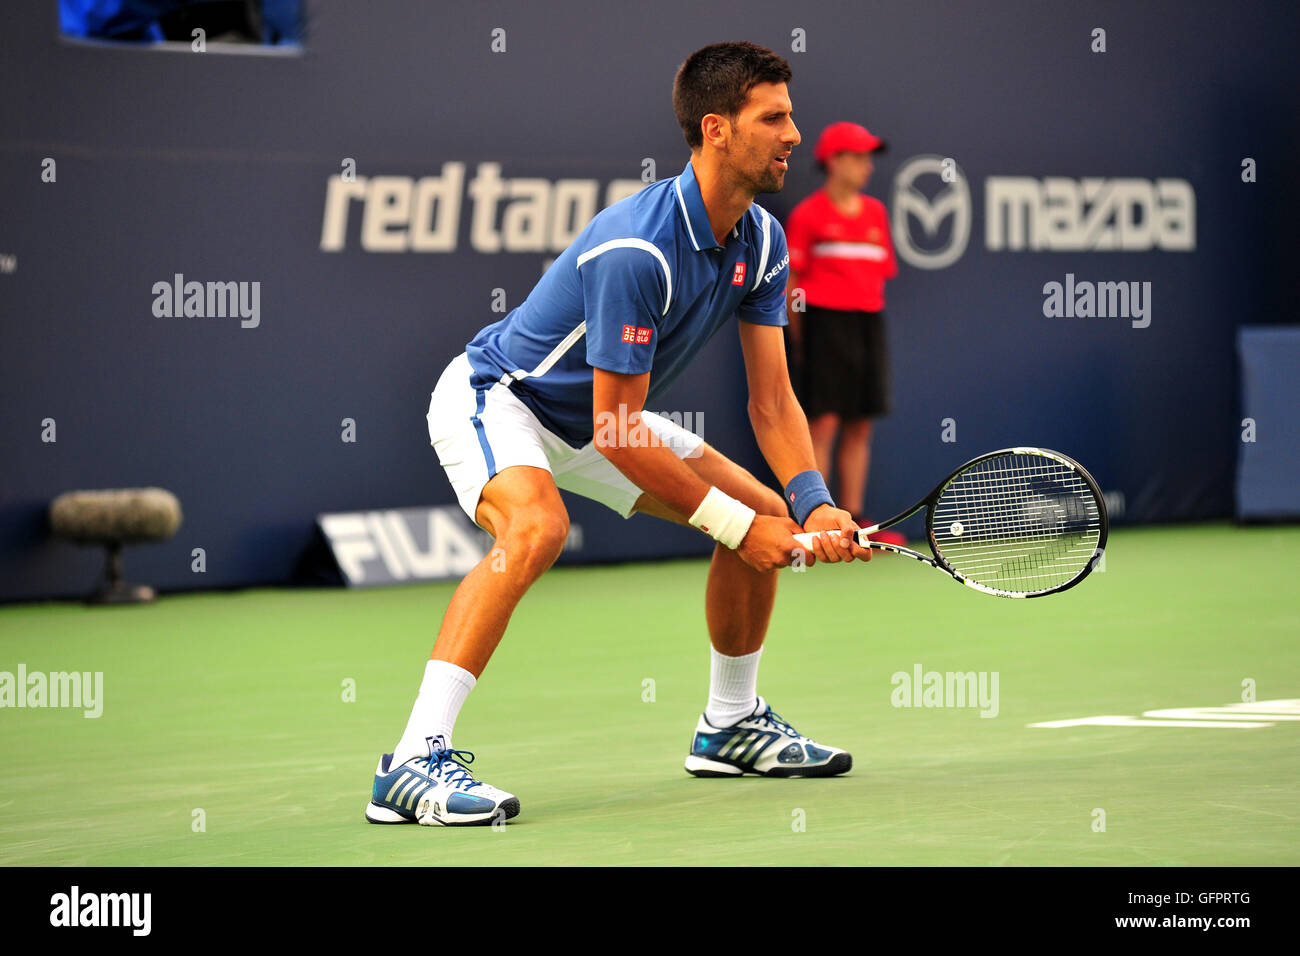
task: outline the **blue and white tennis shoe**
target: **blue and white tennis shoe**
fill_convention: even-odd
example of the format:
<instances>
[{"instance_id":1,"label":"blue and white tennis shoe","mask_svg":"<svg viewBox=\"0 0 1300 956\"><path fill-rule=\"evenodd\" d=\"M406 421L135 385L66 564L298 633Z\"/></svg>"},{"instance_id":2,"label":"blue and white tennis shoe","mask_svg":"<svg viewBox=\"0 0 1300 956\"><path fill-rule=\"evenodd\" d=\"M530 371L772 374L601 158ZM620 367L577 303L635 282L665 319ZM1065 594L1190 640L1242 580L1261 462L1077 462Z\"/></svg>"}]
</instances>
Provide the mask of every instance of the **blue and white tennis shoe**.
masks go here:
<instances>
[{"instance_id":1,"label":"blue and white tennis shoe","mask_svg":"<svg viewBox=\"0 0 1300 956\"><path fill-rule=\"evenodd\" d=\"M365 811L367 821L378 824L398 824L415 823L432 826L463 826L501 823L518 815L521 801L513 795L475 779L466 765L474 760L472 752L439 748L434 746L430 757L419 756L397 766L391 766L393 754L383 754L376 770L371 800Z\"/></svg>"},{"instance_id":2,"label":"blue and white tennis shoe","mask_svg":"<svg viewBox=\"0 0 1300 956\"><path fill-rule=\"evenodd\" d=\"M751 774L773 777L810 777L833 776L848 772L852 766L852 756L844 750L822 745L800 734L771 709L760 696L754 713L731 726L723 728L713 727L703 714L697 725L690 753L684 767L691 774L701 777L727 777Z\"/></svg>"}]
</instances>

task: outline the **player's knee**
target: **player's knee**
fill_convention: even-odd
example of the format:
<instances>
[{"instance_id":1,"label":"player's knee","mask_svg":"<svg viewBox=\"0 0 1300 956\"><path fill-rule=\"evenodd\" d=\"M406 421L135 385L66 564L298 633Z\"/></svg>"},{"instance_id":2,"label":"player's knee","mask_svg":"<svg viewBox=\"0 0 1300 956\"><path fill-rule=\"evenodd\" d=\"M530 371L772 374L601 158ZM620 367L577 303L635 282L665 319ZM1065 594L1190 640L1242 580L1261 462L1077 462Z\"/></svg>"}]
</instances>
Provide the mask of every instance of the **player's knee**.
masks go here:
<instances>
[{"instance_id":1,"label":"player's knee","mask_svg":"<svg viewBox=\"0 0 1300 956\"><path fill-rule=\"evenodd\" d=\"M516 516L509 524L502 542L507 552L518 552L528 563L538 565L540 571L550 566L560 554L567 539L569 530L569 520L567 514L541 511L531 511Z\"/></svg>"}]
</instances>

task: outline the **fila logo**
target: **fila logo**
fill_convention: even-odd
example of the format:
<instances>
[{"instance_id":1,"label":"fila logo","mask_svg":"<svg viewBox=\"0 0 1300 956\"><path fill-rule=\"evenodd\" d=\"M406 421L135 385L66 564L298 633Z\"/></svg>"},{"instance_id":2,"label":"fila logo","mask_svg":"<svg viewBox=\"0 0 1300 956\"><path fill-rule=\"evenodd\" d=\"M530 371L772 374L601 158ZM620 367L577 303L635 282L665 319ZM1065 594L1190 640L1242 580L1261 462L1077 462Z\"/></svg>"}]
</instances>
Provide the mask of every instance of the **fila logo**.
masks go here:
<instances>
[{"instance_id":1,"label":"fila logo","mask_svg":"<svg viewBox=\"0 0 1300 956\"><path fill-rule=\"evenodd\" d=\"M735 264L731 285L740 285L744 283L746 268L746 264L743 260Z\"/></svg>"},{"instance_id":2,"label":"fila logo","mask_svg":"<svg viewBox=\"0 0 1300 956\"><path fill-rule=\"evenodd\" d=\"M472 526L461 509L453 505L447 506L319 515L317 520L348 586L363 587L391 584L411 580L436 580L464 576L488 555L492 540ZM577 530L568 546L580 547L581 530L574 524L571 531ZM89 690L82 695L89 701ZM444 740L438 749L446 749ZM689 429L689 423L679 422Z\"/></svg>"},{"instance_id":3,"label":"fila logo","mask_svg":"<svg viewBox=\"0 0 1300 956\"><path fill-rule=\"evenodd\" d=\"M622 333L622 341L626 343L647 344L650 342L653 329L649 328L640 327L629 325L624 325Z\"/></svg>"},{"instance_id":4,"label":"fila logo","mask_svg":"<svg viewBox=\"0 0 1300 956\"><path fill-rule=\"evenodd\" d=\"M456 505L422 509L404 509L319 515L317 520L349 587L370 586L409 580L432 580L463 576L486 556L490 547L469 524L462 511Z\"/></svg>"}]
</instances>

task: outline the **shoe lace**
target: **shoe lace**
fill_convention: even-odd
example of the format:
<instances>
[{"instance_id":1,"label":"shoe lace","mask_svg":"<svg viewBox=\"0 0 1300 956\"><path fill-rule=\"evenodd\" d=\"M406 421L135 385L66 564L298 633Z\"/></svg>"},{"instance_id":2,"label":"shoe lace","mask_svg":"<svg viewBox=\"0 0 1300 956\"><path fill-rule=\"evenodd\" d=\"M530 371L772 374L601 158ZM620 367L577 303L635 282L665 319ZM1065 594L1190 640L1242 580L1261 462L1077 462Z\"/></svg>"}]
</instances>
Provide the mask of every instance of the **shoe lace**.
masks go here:
<instances>
[{"instance_id":1,"label":"shoe lace","mask_svg":"<svg viewBox=\"0 0 1300 956\"><path fill-rule=\"evenodd\" d=\"M430 773L439 777L457 789L469 790L482 784L474 779L471 772L466 765L473 762L474 754L468 751L451 749L434 749L426 762Z\"/></svg>"},{"instance_id":2,"label":"shoe lace","mask_svg":"<svg viewBox=\"0 0 1300 956\"><path fill-rule=\"evenodd\" d=\"M756 719L761 722L769 724L773 726L778 730L785 734L796 737L800 736L796 730L778 714L769 707L760 715Z\"/></svg>"}]
</instances>

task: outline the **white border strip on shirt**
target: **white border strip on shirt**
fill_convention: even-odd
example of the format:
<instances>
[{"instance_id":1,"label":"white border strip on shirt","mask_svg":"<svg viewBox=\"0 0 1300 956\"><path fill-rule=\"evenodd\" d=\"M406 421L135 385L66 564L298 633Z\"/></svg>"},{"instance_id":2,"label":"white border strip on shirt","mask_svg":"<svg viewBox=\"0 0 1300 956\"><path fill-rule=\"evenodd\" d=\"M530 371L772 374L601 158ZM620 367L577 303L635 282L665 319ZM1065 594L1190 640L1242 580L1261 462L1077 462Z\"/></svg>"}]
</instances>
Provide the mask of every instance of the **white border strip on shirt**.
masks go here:
<instances>
[{"instance_id":1,"label":"white border strip on shirt","mask_svg":"<svg viewBox=\"0 0 1300 956\"><path fill-rule=\"evenodd\" d=\"M763 278L765 272L770 250L770 218L766 210L758 205L762 226L762 242L761 255L754 284L751 291L757 289Z\"/></svg>"},{"instance_id":2,"label":"white border strip on shirt","mask_svg":"<svg viewBox=\"0 0 1300 956\"><path fill-rule=\"evenodd\" d=\"M512 380L517 381L525 378L541 376L550 370L563 354L567 352L586 332L586 324L585 320L573 329L532 371L517 370L504 374L499 381L504 385L509 386Z\"/></svg>"},{"instance_id":3,"label":"white border strip on shirt","mask_svg":"<svg viewBox=\"0 0 1300 956\"><path fill-rule=\"evenodd\" d=\"M683 216L685 220L688 232L695 251L700 251L700 247L695 237L680 185L680 174L674 181L674 187Z\"/></svg>"},{"instance_id":4,"label":"white border strip on shirt","mask_svg":"<svg viewBox=\"0 0 1300 956\"><path fill-rule=\"evenodd\" d=\"M636 248L650 253L657 259L665 274L666 288L665 301L661 314L666 316L671 301L672 281L670 268L663 254L657 246L647 240L636 237L608 240L579 255L577 259L577 267L581 267L585 262L613 249L620 248Z\"/></svg>"},{"instance_id":5,"label":"white border strip on shirt","mask_svg":"<svg viewBox=\"0 0 1300 956\"><path fill-rule=\"evenodd\" d=\"M617 248L636 248L650 253L658 260L664 271L666 283L665 303L662 314L667 314L671 298L672 281L670 268L662 252L653 244L644 239L631 237L609 240L579 255L577 259L577 267L602 254ZM499 380L501 384L509 386L511 382L545 375L555 364L586 332L586 320L577 325L531 372L517 369L502 376Z\"/></svg>"}]
</instances>

